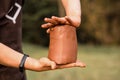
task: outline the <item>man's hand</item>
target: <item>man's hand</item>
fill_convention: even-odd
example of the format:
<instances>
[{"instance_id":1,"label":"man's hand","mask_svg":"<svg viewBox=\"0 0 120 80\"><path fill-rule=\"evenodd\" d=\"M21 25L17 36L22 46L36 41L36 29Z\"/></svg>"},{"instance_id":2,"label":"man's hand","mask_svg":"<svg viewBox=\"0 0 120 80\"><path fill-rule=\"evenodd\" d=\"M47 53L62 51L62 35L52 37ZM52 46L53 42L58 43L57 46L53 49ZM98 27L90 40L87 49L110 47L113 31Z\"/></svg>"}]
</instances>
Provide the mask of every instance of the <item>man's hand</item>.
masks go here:
<instances>
[{"instance_id":1,"label":"man's hand","mask_svg":"<svg viewBox=\"0 0 120 80\"><path fill-rule=\"evenodd\" d=\"M72 16L74 17L67 17L69 16L61 17L52 16L51 18L46 18L43 20L47 23L45 24L44 24L40 27L44 28L48 28L47 33L51 32L49 31L53 29L52 28L58 25L68 25L76 27L79 27L81 20L79 18Z\"/></svg>"},{"instance_id":2,"label":"man's hand","mask_svg":"<svg viewBox=\"0 0 120 80\"><path fill-rule=\"evenodd\" d=\"M71 63L63 65L57 65L54 61L48 60L50 59L43 57L45 58L41 58L39 61L39 65L37 67L36 71L40 72L41 71L54 70L59 69L70 68L75 67L79 67L83 68L87 66L83 63L79 61L74 62L76 63Z\"/></svg>"}]
</instances>

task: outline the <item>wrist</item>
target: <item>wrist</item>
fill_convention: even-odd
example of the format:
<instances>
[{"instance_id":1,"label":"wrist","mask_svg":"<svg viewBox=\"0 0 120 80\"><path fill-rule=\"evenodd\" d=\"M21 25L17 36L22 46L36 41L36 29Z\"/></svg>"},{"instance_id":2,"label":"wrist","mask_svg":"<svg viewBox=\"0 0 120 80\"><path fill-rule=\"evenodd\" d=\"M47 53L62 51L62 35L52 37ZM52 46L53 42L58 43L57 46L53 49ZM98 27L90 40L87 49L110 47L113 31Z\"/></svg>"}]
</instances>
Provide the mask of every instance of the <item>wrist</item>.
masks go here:
<instances>
[{"instance_id":1,"label":"wrist","mask_svg":"<svg viewBox=\"0 0 120 80\"><path fill-rule=\"evenodd\" d=\"M27 58L28 57L30 57L28 55L24 54L19 65L19 68L20 72L24 72L25 68L24 67L25 62Z\"/></svg>"},{"instance_id":2,"label":"wrist","mask_svg":"<svg viewBox=\"0 0 120 80\"><path fill-rule=\"evenodd\" d=\"M81 17L77 15L78 16L74 15L69 15L65 17L68 18L69 18L72 26L76 27L76 28L80 26L81 21Z\"/></svg>"},{"instance_id":3,"label":"wrist","mask_svg":"<svg viewBox=\"0 0 120 80\"><path fill-rule=\"evenodd\" d=\"M40 65L39 60L34 59L30 57L29 56L26 60L25 65L25 69L35 71L39 71L40 67Z\"/></svg>"}]
</instances>

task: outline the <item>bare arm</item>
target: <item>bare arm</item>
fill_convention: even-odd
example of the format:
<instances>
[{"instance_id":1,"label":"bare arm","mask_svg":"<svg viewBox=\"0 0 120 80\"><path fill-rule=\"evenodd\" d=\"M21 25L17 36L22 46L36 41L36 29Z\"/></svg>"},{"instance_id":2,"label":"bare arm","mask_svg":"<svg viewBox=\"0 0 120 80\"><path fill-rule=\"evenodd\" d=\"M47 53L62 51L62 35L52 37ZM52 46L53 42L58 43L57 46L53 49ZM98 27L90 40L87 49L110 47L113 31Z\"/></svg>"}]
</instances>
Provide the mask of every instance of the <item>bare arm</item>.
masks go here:
<instances>
[{"instance_id":1,"label":"bare arm","mask_svg":"<svg viewBox=\"0 0 120 80\"><path fill-rule=\"evenodd\" d=\"M23 56L23 54L21 54L18 52L12 49L1 43L0 44L0 64L7 66L18 68L19 68L19 65ZM25 68L32 70L35 70L36 68L39 64L39 62L35 59L28 57L26 60L25 64Z\"/></svg>"},{"instance_id":2,"label":"bare arm","mask_svg":"<svg viewBox=\"0 0 120 80\"><path fill-rule=\"evenodd\" d=\"M81 22L81 9L80 0L61 0L63 5L65 9L66 15L65 17L57 17L53 16L50 18L46 18L44 19L46 23L42 25L42 28L50 28L55 27L57 25L70 25L75 27L79 27ZM47 32L48 34L50 30L50 29L48 29Z\"/></svg>"},{"instance_id":3,"label":"bare arm","mask_svg":"<svg viewBox=\"0 0 120 80\"><path fill-rule=\"evenodd\" d=\"M39 60L29 57L28 56L25 62L25 66L24 64L25 69L29 70L38 71L43 71L55 69L69 68L74 67L85 67L85 64L82 63L78 61L75 62L77 63L72 63L64 65L56 65L55 62L52 61L47 58L44 57L39 59ZM19 65L23 56L23 54L21 54L18 52L12 49L1 43L0 44L0 64L7 66L18 68L19 68Z\"/></svg>"},{"instance_id":4,"label":"bare arm","mask_svg":"<svg viewBox=\"0 0 120 80\"><path fill-rule=\"evenodd\" d=\"M72 17L76 17L79 21L81 18L81 9L80 0L61 0L65 9L66 13L67 16Z\"/></svg>"}]
</instances>

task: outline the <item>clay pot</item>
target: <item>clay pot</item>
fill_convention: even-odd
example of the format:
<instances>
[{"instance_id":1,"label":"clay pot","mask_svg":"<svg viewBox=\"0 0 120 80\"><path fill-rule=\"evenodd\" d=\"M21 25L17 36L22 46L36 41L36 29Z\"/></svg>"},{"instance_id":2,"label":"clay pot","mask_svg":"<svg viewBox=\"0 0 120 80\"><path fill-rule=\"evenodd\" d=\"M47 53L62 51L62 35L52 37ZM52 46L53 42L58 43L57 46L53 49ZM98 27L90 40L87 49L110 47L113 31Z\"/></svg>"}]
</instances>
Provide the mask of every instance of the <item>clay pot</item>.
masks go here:
<instances>
[{"instance_id":1,"label":"clay pot","mask_svg":"<svg viewBox=\"0 0 120 80\"><path fill-rule=\"evenodd\" d=\"M63 26L59 25L61 26L57 26L53 28L54 29L50 31L50 42L49 49L48 58L53 61L54 61L58 64L65 64L75 62L77 58L77 43L76 32L76 28L72 26L68 25L61 25Z\"/></svg>"}]
</instances>

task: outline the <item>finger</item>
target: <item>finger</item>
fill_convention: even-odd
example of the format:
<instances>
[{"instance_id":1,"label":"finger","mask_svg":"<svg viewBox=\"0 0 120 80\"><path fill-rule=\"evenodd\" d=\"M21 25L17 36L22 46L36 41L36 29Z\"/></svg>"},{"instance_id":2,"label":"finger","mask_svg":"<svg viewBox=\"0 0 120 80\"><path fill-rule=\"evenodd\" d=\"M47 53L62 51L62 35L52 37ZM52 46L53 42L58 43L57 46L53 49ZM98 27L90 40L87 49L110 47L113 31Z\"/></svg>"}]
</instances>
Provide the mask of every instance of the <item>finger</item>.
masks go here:
<instances>
[{"instance_id":1,"label":"finger","mask_svg":"<svg viewBox=\"0 0 120 80\"><path fill-rule=\"evenodd\" d=\"M48 23L52 23L53 25L57 25L58 23L58 22L54 20L49 18L45 18L44 21Z\"/></svg>"},{"instance_id":2,"label":"finger","mask_svg":"<svg viewBox=\"0 0 120 80\"><path fill-rule=\"evenodd\" d=\"M78 67L84 68L86 65L83 63L79 61L75 62L77 63L73 63L62 65L58 65L57 68L60 69L65 68Z\"/></svg>"},{"instance_id":3,"label":"finger","mask_svg":"<svg viewBox=\"0 0 120 80\"><path fill-rule=\"evenodd\" d=\"M86 64L78 60L75 64L76 67L84 67L82 68L86 67Z\"/></svg>"},{"instance_id":4,"label":"finger","mask_svg":"<svg viewBox=\"0 0 120 80\"><path fill-rule=\"evenodd\" d=\"M49 34L51 30L52 31L55 29L53 28L49 28L49 30L48 28L46 32Z\"/></svg>"},{"instance_id":5,"label":"finger","mask_svg":"<svg viewBox=\"0 0 120 80\"><path fill-rule=\"evenodd\" d=\"M45 65L43 66L50 67L52 68L50 69L55 69L56 67L56 63L47 58L41 58L41 62Z\"/></svg>"},{"instance_id":6,"label":"finger","mask_svg":"<svg viewBox=\"0 0 120 80\"><path fill-rule=\"evenodd\" d=\"M65 18L61 18L54 16L52 16L52 19L58 22L58 24L65 24L66 23L66 19Z\"/></svg>"},{"instance_id":7,"label":"finger","mask_svg":"<svg viewBox=\"0 0 120 80\"><path fill-rule=\"evenodd\" d=\"M45 28L49 28L55 26L51 23L47 23L45 24L44 24L40 27Z\"/></svg>"},{"instance_id":8,"label":"finger","mask_svg":"<svg viewBox=\"0 0 120 80\"><path fill-rule=\"evenodd\" d=\"M49 29L47 29L46 33L48 33L49 35L50 31L50 27Z\"/></svg>"},{"instance_id":9,"label":"finger","mask_svg":"<svg viewBox=\"0 0 120 80\"><path fill-rule=\"evenodd\" d=\"M50 62L51 66L51 69L55 69L56 67L56 63L52 61Z\"/></svg>"},{"instance_id":10,"label":"finger","mask_svg":"<svg viewBox=\"0 0 120 80\"><path fill-rule=\"evenodd\" d=\"M51 67L51 69L55 69L56 67L56 63L48 59L46 59L46 66Z\"/></svg>"}]
</instances>

